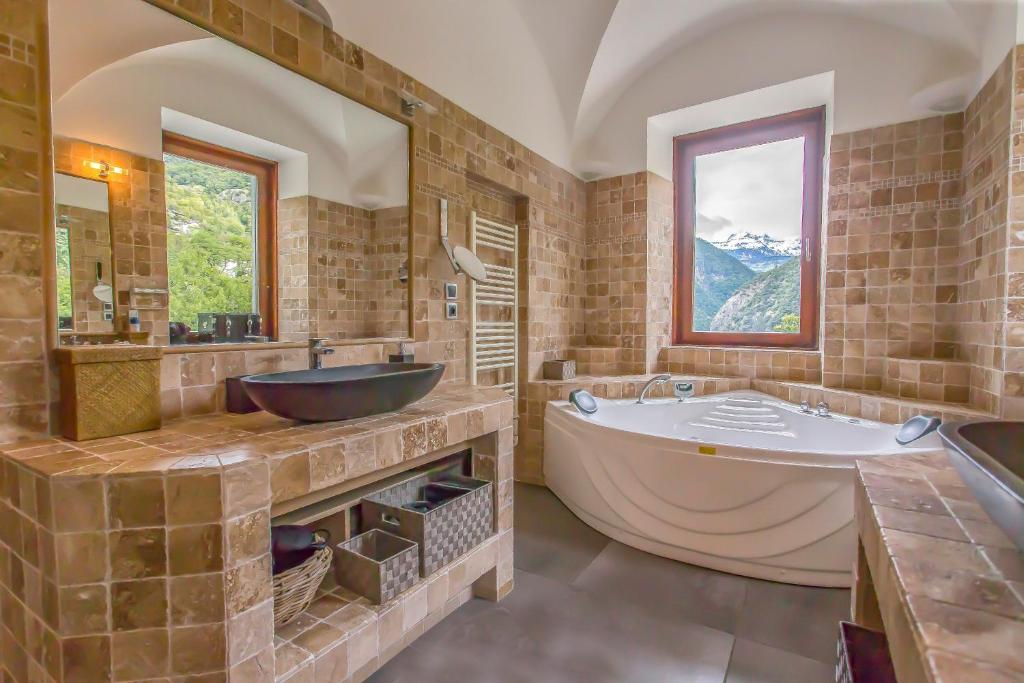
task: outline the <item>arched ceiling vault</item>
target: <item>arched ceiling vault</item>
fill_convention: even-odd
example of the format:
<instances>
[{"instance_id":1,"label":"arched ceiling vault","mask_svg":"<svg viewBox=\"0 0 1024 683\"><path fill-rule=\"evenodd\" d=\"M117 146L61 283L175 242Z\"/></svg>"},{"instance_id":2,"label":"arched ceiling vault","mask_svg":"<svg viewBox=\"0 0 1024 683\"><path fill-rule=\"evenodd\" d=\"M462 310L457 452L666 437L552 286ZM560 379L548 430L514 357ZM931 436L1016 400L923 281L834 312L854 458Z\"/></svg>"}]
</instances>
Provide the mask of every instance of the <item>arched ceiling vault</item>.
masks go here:
<instances>
[{"instance_id":1,"label":"arched ceiling vault","mask_svg":"<svg viewBox=\"0 0 1024 683\"><path fill-rule=\"evenodd\" d=\"M877 24L897 31L915 45L925 44L933 53L957 56L947 61L956 72L968 67L992 69L991 58L982 56L997 41L996 53L1007 51L1005 25L1017 22L1016 0L485 0L378 0L369 3L352 0L321 0L340 32L560 166L580 173L585 170L585 149L626 94L648 74L690 46L727 29L787 13L856 20L852 25ZM125 38L78 46L74 34L54 37L54 43L82 53L104 49L112 53L93 56L99 61L112 61L136 50ZM83 74L54 73L54 84L59 92ZM965 74L951 72L931 74L932 83L918 83L920 90ZM138 0L99 0L105 3L122 3L128 12ZM191 37L189 27L183 26L183 35L163 39L172 42ZM689 92L688 101L701 101L701 92ZM976 88L979 75L963 80ZM866 36L864 50L873 49ZM647 115L663 113L652 108ZM999 41L991 38L999 30Z\"/></svg>"},{"instance_id":2,"label":"arched ceiling vault","mask_svg":"<svg viewBox=\"0 0 1024 683\"><path fill-rule=\"evenodd\" d=\"M978 67L994 24L1007 23L995 14L1013 5L1012 19L1016 19L1016 0L487 0L442 0L426 3L416 0L379 0L371 4L346 0L322 0L340 32L559 165L581 173L586 162L581 149L596 135L621 98L646 74L687 47L725 29L780 14L812 14L821 18L850 19L853 26L876 24L906 37L916 50L925 44L932 52L955 56L946 61L955 72ZM921 90L951 78L976 87L978 74L936 72L930 76L933 82L916 84ZM838 79L858 80L859 74L837 74ZM701 101L700 92L688 94L688 100ZM872 49L869 37L865 36L865 52ZM817 72L812 63L807 73Z\"/></svg>"}]
</instances>

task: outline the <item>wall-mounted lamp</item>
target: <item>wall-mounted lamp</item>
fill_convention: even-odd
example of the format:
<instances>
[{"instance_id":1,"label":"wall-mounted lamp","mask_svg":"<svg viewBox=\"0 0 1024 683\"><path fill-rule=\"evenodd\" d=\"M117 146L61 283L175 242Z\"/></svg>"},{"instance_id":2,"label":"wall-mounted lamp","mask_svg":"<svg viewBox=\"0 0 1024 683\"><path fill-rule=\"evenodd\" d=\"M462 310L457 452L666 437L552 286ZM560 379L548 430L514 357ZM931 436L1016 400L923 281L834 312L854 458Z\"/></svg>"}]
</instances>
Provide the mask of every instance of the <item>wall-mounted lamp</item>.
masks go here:
<instances>
[{"instance_id":1,"label":"wall-mounted lamp","mask_svg":"<svg viewBox=\"0 0 1024 683\"><path fill-rule=\"evenodd\" d=\"M98 178L106 180L111 172L117 175L127 175L127 170L121 167L109 164L108 162L102 161L86 160L84 163L85 166L93 170L98 172Z\"/></svg>"},{"instance_id":2,"label":"wall-mounted lamp","mask_svg":"<svg viewBox=\"0 0 1024 683\"><path fill-rule=\"evenodd\" d=\"M428 103L405 90L401 90L399 93L402 99L401 109L403 114L407 116L413 116L416 109L423 109L426 113L431 115L436 114L438 110Z\"/></svg>"}]
</instances>

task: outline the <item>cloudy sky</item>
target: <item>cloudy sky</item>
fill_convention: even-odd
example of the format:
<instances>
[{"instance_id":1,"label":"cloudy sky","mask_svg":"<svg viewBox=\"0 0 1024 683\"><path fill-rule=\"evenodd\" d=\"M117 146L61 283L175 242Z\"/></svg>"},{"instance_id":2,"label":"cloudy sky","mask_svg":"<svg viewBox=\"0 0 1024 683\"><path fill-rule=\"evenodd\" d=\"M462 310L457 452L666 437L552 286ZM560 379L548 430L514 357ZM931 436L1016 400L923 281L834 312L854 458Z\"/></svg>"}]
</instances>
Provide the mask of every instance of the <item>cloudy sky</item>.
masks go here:
<instances>
[{"instance_id":1,"label":"cloudy sky","mask_svg":"<svg viewBox=\"0 0 1024 683\"><path fill-rule=\"evenodd\" d=\"M732 234L745 232L766 233L778 239L799 238L801 229L803 137L696 157L696 235L709 241L722 241Z\"/></svg>"}]
</instances>

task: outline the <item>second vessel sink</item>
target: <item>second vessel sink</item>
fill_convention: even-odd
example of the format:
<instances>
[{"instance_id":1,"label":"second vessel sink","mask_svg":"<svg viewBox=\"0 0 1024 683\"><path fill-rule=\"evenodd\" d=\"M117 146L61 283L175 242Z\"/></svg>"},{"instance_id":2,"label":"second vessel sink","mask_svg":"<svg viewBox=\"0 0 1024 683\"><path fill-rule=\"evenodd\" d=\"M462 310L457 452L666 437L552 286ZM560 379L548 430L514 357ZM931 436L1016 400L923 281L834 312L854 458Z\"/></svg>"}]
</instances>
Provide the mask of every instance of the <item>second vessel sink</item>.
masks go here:
<instances>
[{"instance_id":1,"label":"second vessel sink","mask_svg":"<svg viewBox=\"0 0 1024 683\"><path fill-rule=\"evenodd\" d=\"M1024 551L1024 422L1000 421L976 421L972 422L954 422L941 425L938 430L950 458L957 470L980 504L992 519L1020 549Z\"/></svg>"},{"instance_id":2,"label":"second vessel sink","mask_svg":"<svg viewBox=\"0 0 1024 683\"><path fill-rule=\"evenodd\" d=\"M281 417L312 422L345 420L397 410L427 395L439 383L445 368L441 363L380 363L372 364L272 373L245 377L241 380L249 396L259 407Z\"/></svg>"}]
</instances>

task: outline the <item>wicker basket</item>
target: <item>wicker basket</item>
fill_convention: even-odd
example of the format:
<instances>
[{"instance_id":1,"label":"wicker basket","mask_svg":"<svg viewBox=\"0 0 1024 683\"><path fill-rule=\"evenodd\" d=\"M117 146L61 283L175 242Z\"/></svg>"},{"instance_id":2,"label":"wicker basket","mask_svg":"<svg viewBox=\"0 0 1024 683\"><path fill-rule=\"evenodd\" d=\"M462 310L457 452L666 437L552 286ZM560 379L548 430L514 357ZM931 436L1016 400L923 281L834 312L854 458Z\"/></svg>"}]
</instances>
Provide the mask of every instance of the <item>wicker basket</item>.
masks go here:
<instances>
[{"instance_id":1,"label":"wicker basket","mask_svg":"<svg viewBox=\"0 0 1024 683\"><path fill-rule=\"evenodd\" d=\"M419 545L420 573L425 578L482 542L493 533L492 483L467 477L429 473L411 479L364 498L360 503L364 527L384 530L415 542ZM409 510L401 506L423 499L422 491L428 484L446 481L466 488L467 492L425 512Z\"/></svg>"},{"instance_id":2,"label":"wicker basket","mask_svg":"<svg viewBox=\"0 0 1024 683\"><path fill-rule=\"evenodd\" d=\"M391 601L401 593L410 588L419 580L419 555L416 543L378 529L373 529L336 546L335 578L340 585L368 598L376 605Z\"/></svg>"},{"instance_id":3,"label":"wicker basket","mask_svg":"<svg viewBox=\"0 0 1024 683\"><path fill-rule=\"evenodd\" d=\"M275 628L289 623L301 614L309 605L315 596L317 589L332 566L332 550L325 546L301 564L277 575L273 576L274 620Z\"/></svg>"}]
</instances>

